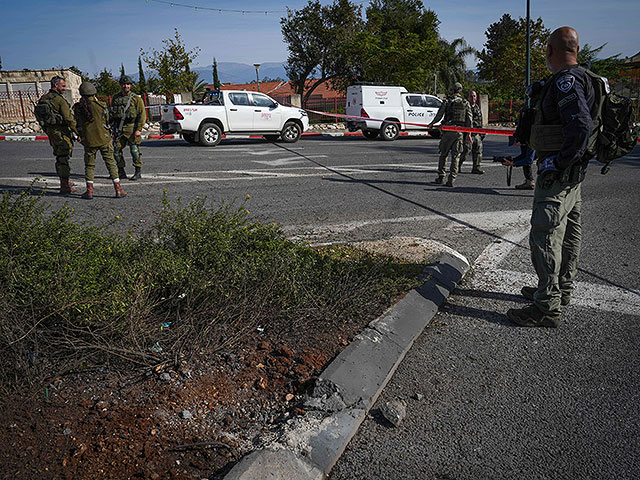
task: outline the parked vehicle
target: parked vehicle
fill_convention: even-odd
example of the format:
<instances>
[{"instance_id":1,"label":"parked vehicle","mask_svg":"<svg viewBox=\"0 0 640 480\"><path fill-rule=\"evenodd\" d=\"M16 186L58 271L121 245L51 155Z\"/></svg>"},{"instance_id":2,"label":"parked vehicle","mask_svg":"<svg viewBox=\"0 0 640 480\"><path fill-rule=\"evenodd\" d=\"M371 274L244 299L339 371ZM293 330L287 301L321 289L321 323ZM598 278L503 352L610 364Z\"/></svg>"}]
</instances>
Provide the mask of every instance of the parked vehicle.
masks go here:
<instances>
[{"instance_id":1,"label":"parked vehicle","mask_svg":"<svg viewBox=\"0 0 640 480\"><path fill-rule=\"evenodd\" d=\"M306 111L300 109L281 105L263 93L234 90L226 90L215 92L207 92L202 101L183 104L162 105L161 130L163 134L180 133L187 142L200 144L206 146L216 146L225 134L242 135L262 135L269 140L281 140L287 143L297 142L302 133L310 127Z\"/></svg>"},{"instance_id":2,"label":"parked vehicle","mask_svg":"<svg viewBox=\"0 0 640 480\"><path fill-rule=\"evenodd\" d=\"M398 136L400 131L428 131L431 136L440 137L440 131L435 129L428 129L427 126L435 117L442 101L435 96L419 93L409 93L404 87L398 86L370 85L352 85L347 88L347 98L346 115L365 118L347 121L347 127L351 131L361 130L366 138L373 139L379 136L383 139L388 141L395 140Z\"/></svg>"}]
</instances>

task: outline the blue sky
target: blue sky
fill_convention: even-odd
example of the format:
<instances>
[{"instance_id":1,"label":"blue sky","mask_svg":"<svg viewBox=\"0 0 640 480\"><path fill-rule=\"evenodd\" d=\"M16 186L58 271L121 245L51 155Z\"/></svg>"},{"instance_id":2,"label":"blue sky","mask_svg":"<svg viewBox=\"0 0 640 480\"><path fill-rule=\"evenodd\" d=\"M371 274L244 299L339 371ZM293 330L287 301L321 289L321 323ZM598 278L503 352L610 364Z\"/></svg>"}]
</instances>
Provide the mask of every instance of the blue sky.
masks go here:
<instances>
[{"instance_id":1,"label":"blue sky","mask_svg":"<svg viewBox=\"0 0 640 480\"><path fill-rule=\"evenodd\" d=\"M92 74L106 67L116 73L122 61L128 73L136 73L139 48L160 47L162 39L171 36L176 26L189 47L199 46L202 50L196 64L202 66L211 64L214 56L221 62L260 63L285 61L287 56L286 46L282 41L279 21L283 13L258 14L222 12L190 9L158 3L154 0L42 1L25 1L3 2L0 20L0 55L4 69L45 68L74 65ZM640 29L637 22L640 11L639 0L565 0L531 0L531 15L535 18L541 16L549 29L568 24L578 30L581 42L597 46L609 42L602 52L604 56L620 53L627 57L640 51ZM480 49L486 40L484 33L489 25L499 19L504 12L516 17L525 16L526 0L464 1L426 0L425 6L435 11L440 21L440 35L449 40L462 36L473 46ZM283 11L302 8L307 0L290 0L283 2L272 0L175 0L180 3L208 8Z\"/></svg>"}]
</instances>

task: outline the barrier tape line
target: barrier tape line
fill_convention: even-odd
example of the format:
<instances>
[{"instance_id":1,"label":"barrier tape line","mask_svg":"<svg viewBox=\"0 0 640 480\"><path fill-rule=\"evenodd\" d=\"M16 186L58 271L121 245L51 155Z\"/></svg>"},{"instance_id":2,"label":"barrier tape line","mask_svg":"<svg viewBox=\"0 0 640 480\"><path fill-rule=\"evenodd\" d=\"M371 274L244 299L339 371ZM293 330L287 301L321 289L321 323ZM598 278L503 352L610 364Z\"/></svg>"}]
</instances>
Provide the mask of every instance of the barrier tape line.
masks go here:
<instances>
[{"instance_id":1,"label":"barrier tape line","mask_svg":"<svg viewBox=\"0 0 640 480\"><path fill-rule=\"evenodd\" d=\"M513 129L502 129L480 128L462 127L452 126L438 125L429 128L447 131L456 131L466 133L475 133L497 135L505 135L510 136L514 134L515 130ZM304 110L308 112L325 116L355 120L364 120L382 122L384 123L386 120L367 117L363 117L330 113L311 110ZM402 122L393 121L388 123L394 123L402 125L425 127L429 127L429 124L420 123Z\"/></svg>"}]
</instances>

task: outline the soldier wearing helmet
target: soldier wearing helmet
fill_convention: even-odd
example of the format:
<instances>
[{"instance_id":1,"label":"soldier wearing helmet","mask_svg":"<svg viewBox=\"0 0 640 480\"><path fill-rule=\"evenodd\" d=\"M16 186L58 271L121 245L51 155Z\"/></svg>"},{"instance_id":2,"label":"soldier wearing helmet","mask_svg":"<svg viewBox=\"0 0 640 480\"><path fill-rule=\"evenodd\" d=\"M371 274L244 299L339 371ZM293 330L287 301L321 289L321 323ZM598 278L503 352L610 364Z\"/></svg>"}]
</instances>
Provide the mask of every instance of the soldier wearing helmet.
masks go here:
<instances>
[{"instance_id":1,"label":"soldier wearing helmet","mask_svg":"<svg viewBox=\"0 0 640 480\"><path fill-rule=\"evenodd\" d=\"M114 186L116 199L126 196L126 192L122 190L117 168L113 156L113 147L111 141L111 133L109 129L109 114L107 106L95 98L96 88L92 83L85 81L80 86L79 91L81 95L81 99L73 108L81 143L83 144L85 169L86 190L82 195L82 199L92 199L93 195L95 164L96 153L100 151Z\"/></svg>"},{"instance_id":2,"label":"soldier wearing helmet","mask_svg":"<svg viewBox=\"0 0 640 480\"><path fill-rule=\"evenodd\" d=\"M438 176L435 180L435 184L443 184L447 172L446 167L447 156L451 155L450 171L448 179L445 185L452 188L458 173L459 163L463 147L463 141L469 139L469 135L462 132L443 130L439 146L440 154L438 169ZM438 111L436 116L429 126L431 127L443 118L442 124L448 126L472 127L472 112L469 103L461 96L462 86L459 82L455 82L450 90L450 95L445 102L443 102Z\"/></svg>"},{"instance_id":3,"label":"soldier wearing helmet","mask_svg":"<svg viewBox=\"0 0 640 480\"><path fill-rule=\"evenodd\" d=\"M142 156L139 146L141 142L141 132L147 118L144 103L141 97L132 93L131 88L134 82L129 75L123 75L119 80L122 90L113 97L110 108L110 115L115 134L114 142L115 152L115 158L118 168L119 178L126 178L124 154L123 149L128 145L132 157L132 161L135 171L129 180L137 180L141 178Z\"/></svg>"}]
</instances>

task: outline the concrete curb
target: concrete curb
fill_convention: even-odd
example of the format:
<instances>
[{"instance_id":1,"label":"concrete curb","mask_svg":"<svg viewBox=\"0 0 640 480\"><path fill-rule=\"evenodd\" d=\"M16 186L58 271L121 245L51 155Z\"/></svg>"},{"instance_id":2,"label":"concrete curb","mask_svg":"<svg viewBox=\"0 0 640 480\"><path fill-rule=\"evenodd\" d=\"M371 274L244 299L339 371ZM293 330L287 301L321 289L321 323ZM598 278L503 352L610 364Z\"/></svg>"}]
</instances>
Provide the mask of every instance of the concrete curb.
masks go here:
<instances>
[{"instance_id":1,"label":"concrete curb","mask_svg":"<svg viewBox=\"0 0 640 480\"><path fill-rule=\"evenodd\" d=\"M341 455L381 392L416 339L431 322L439 308L469 269L469 262L461 254L445 252L440 257L439 261L425 270L430 278L421 286L411 291L393 307L373 322L347 346L321 374L311 395L304 404L309 413L293 420L285 426L285 431L280 440L268 448L256 451L245 457L225 476L225 480L321 480L325 478Z\"/></svg>"},{"instance_id":2,"label":"concrete curb","mask_svg":"<svg viewBox=\"0 0 640 480\"><path fill-rule=\"evenodd\" d=\"M309 131L302 134L303 137L318 137L322 136L331 137L362 137L362 132L334 131L325 131L319 132ZM48 141L47 135L0 135L0 141ZM156 134L146 134L141 136L143 140L167 140L182 139L179 134L160 135ZM407 137L427 137L430 135L425 132L400 132L400 136ZM223 137L228 139L237 138L262 138L262 135L243 136L230 134Z\"/></svg>"}]
</instances>

